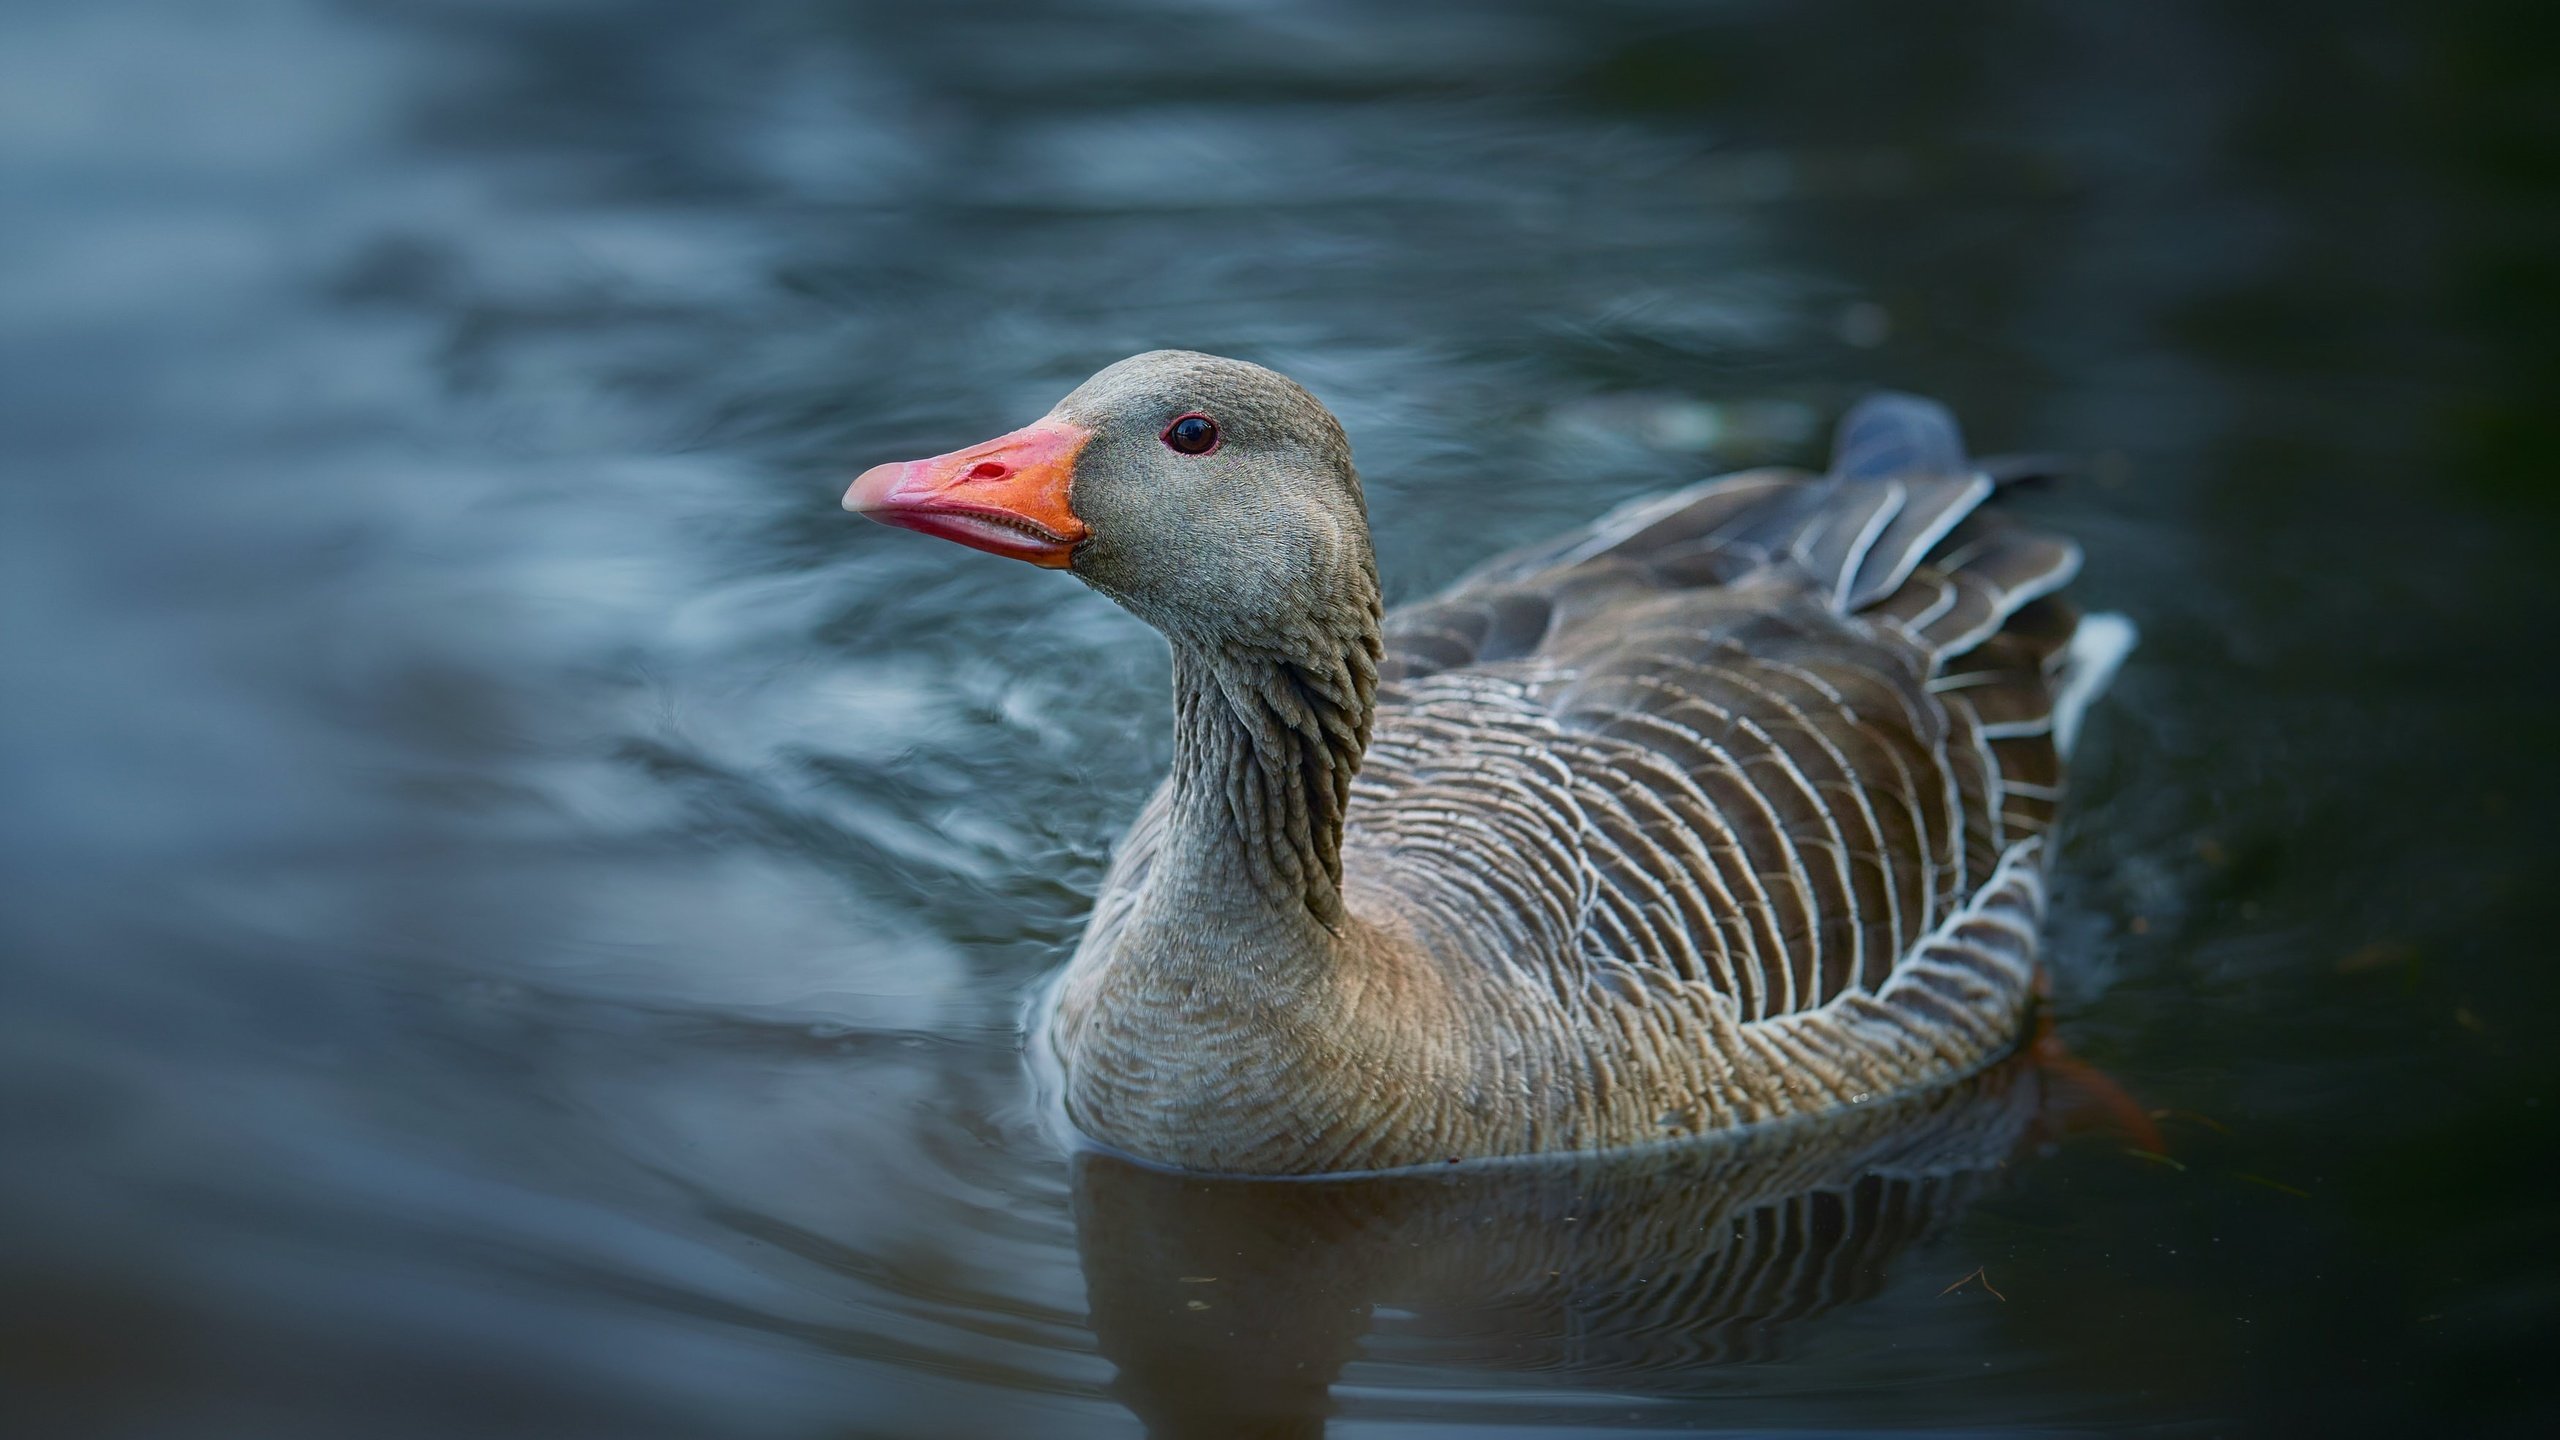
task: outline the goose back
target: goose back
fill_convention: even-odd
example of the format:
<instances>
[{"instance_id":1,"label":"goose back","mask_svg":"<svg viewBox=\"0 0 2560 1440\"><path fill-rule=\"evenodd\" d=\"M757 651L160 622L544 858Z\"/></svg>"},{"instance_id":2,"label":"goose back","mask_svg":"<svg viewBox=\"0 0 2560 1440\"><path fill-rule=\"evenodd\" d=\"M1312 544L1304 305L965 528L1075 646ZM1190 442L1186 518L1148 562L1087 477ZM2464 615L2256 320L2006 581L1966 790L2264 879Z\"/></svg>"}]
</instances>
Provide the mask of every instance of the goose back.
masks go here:
<instances>
[{"instance_id":1,"label":"goose back","mask_svg":"<svg viewBox=\"0 0 2560 1440\"><path fill-rule=\"evenodd\" d=\"M1351 808L1345 869L1382 890L1381 903L1425 916L1431 940L1551 993L1551 1008L1596 1035L1640 1034L1628 1064L1712 1035L1732 1068L1650 1132L1706 1129L1885 1094L1977 1066L2006 1048L2029 994L2043 891L2042 843L2059 798L2063 757L2055 718L2071 687L2077 612L2056 594L2080 567L2075 544L2019 526L1986 505L1996 486L1967 460L1948 412L1915 396L1874 396L1845 420L1828 473L1752 470L1628 505L1577 531L1488 563L1435 600L1389 614L1379 718Z\"/></svg>"}]
</instances>

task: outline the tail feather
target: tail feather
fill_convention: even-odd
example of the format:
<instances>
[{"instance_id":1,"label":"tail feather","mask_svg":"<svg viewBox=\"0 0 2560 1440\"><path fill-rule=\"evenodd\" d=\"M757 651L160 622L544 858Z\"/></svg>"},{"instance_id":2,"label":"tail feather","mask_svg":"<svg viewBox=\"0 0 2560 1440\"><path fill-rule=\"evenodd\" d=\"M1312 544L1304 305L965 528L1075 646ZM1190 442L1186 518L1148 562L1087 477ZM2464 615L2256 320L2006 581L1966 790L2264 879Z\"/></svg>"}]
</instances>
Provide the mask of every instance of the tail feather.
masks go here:
<instances>
[{"instance_id":1,"label":"tail feather","mask_svg":"<svg viewBox=\"0 0 2560 1440\"><path fill-rule=\"evenodd\" d=\"M1889 523L1840 571L1839 602L1845 610L1863 609L1897 590L1948 533L1988 497L1993 486L1966 457L1958 424L1947 407L1926 398L1895 392L1879 392L1860 401L1841 421L1835 440L1831 473L1847 484L1891 482L1904 492Z\"/></svg>"},{"instance_id":2,"label":"tail feather","mask_svg":"<svg viewBox=\"0 0 2560 1440\"><path fill-rule=\"evenodd\" d=\"M1978 475L1912 475L1899 481L1907 497L1897 514L1865 552L1854 572L1847 576L1843 606L1854 611L1873 605L1901 587L1932 549L1992 493L1992 482Z\"/></svg>"},{"instance_id":3,"label":"tail feather","mask_svg":"<svg viewBox=\"0 0 2560 1440\"><path fill-rule=\"evenodd\" d=\"M1850 481L1887 479L1909 475L1954 476L1970 473L1958 426L1951 412L1938 402L1899 392L1878 392L1858 402L1841 422L1835 443L1832 473Z\"/></svg>"},{"instance_id":4,"label":"tail feather","mask_svg":"<svg viewBox=\"0 0 2560 1440\"><path fill-rule=\"evenodd\" d=\"M1795 541L1791 552L1809 573L1831 581L1833 607L1844 610L1850 608L1849 599L1862 566L1880 538L1897 524L1907 505L1907 490L1900 480L1887 479L1881 483L1848 486L1826 506L1818 522L1808 525Z\"/></svg>"},{"instance_id":5,"label":"tail feather","mask_svg":"<svg viewBox=\"0 0 2560 1440\"><path fill-rule=\"evenodd\" d=\"M1978 537L1931 561L1929 566L1953 581L1959 589L1958 604L1913 631L1916 638L1928 644L1941 661L1968 651L1992 637L2019 608L2066 585L2079 569L2083 558L2077 544L2054 537L2006 527L1988 528Z\"/></svg>"}]
</instances>

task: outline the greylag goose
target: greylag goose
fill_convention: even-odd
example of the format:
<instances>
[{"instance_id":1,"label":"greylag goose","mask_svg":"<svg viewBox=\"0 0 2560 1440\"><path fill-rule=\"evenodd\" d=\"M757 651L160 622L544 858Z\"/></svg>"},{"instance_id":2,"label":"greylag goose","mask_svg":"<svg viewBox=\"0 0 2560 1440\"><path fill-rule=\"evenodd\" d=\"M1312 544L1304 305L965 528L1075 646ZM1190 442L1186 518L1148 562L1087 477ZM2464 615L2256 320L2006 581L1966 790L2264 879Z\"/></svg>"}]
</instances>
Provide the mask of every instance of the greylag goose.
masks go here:
<instances>
[{"instance_id":1,"label":"greylag goose","mask_svg":"<svg viewBox=\"0 0 2560 1440\"><path fill-rule=\"evenodd\" d=\"M1846 418L1828 474L1756 469L1623 506L1586 527L1490 562L1432 601L1384 614L1358 476L1343 427L1306 389L1256 364L1159 350L1102 369L1032 425L946 455L865 470L843 505L872 519L1071 573L1160 630L1173 651L1175 764L1117 852L1077 951L1044 996L1032 1028L1074 1126L1102 1145L1180 1170L1297 1175L1632 1146L1863 1105L1970 1074L2015 1047L2032 997L2050 827L2076 714L2127 644L2123 622L2084 622L2055 594L2079 566L2076 546L1998 519L1944 409L1908 396L1875 396Z\"/></svg>"}]
</instances>

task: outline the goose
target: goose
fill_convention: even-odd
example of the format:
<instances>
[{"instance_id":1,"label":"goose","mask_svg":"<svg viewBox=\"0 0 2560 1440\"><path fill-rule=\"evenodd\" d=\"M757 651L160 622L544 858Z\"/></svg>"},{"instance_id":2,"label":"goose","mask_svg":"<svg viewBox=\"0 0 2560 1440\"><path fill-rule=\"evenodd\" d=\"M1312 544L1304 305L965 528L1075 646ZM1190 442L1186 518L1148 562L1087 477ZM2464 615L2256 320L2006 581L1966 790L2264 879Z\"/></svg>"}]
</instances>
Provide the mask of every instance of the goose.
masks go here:
<instances>
[{"instance_id":1,"label":"goose","mask_svg":"<svg viewBox=\"0 0 2560 1440\"><path fill-rule=\"evenodd\" d=\"M2034 1002L2052 823L2078 718L2131 644L2129 624L2080 613L2058 594L2081 564L2077 546L2001 516L1948 411L1916 396L1872 395L1844 417L1827 472L1756 468L1623 505L1584 527L1487 562L1433 600L1385 611L1352 447L1338 418L1299 384L1255 363L1163 349L1110 364L1028 426L943 455L863 470L842 505L868 519L1071 574L1160 631L1172 651L1173 766L1116 851L1077 949L1034 1007L1031 1043L1074 1128L1094 1145L1173 1170L1251 1176L1354 1172L1648 1145L1827 1115L1960 1080L2015 1050Z\"/></svg>"}]
</instances>

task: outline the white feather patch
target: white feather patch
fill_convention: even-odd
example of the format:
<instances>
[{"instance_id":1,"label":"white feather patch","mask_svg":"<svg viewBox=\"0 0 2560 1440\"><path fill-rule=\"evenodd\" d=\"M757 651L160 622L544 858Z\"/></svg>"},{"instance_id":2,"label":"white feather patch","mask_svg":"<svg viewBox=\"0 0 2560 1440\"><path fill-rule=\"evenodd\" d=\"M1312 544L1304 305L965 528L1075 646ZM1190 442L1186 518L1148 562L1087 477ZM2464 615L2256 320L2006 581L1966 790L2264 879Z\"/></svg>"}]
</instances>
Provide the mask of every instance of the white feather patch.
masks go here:
<instances>
[{"instance_id":1,"label":"white feather patch","mask_svg":"<svg viewBox=\"0 0 2560 1440\"><path fill-rule=\"evenodd\" d=\"M2064 683L2051 704L2056 748L2061 757L2069 758L2086 710L2105 690L2138 643L2138 629L2129 618L2115 612L2085 615L2077 626L2068 648Z\"/></svg>"}]
</instances>

